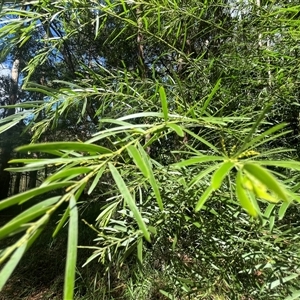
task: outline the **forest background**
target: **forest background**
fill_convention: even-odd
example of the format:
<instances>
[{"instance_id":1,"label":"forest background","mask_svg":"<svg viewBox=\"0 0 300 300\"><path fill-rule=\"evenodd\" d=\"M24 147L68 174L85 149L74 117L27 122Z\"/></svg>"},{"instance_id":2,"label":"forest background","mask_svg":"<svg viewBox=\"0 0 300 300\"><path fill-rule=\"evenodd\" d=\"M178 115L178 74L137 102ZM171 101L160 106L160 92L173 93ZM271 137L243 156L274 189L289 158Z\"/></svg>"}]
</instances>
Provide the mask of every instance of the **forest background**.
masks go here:
<instances>
[{"instance_id":1,"label":"forest background","mask_svg":"<svg viewBox=\"0 0 300 300\"><path fill-rule=\"evenodd\" d=\"M63 1L37 0L16 2L4 0L1 7L0 20L0 56L2 65L0 95L0 226L0 299L287 299L300 298L299 275L300 246L299 229L299 89L300 7L297 1L256 0L252 1L204 0L151 0L147 1L121 0L67 0Z\"/></svg>"}]
</instances>

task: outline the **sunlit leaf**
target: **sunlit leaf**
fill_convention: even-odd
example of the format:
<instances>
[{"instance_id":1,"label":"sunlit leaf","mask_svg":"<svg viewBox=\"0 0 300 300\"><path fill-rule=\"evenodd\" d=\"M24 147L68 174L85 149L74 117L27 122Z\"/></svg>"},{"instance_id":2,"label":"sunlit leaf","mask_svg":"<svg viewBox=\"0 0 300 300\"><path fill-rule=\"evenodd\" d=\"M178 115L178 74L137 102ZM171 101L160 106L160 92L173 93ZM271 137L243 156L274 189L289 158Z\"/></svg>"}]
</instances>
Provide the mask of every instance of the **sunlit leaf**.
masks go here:
<instances>
[{"instance_id":1,"label":"sunlit leaf","mask_svg":"<svg viewBox=\"0 0 300 300\"><path fill-rule=\"evenodd\" d=\"M236 177L236 191L237 197L240 203L240 204L251 216L256 217L258 216L258 213L256 209L254 203L253 205L252 200L248 194L247 190L244 188L243 183L243 177L242 172L243 171L239 170Z\"/></svg>"},{"instance_id":2,"label":"sunlit leaf","mask_svg":"<svg viewBox=\"0 0 300 300\"><path fill-rule=\"evenodd\" d=\"M60 199L60 196L58 196L42 201L26 210L0 228L0 239L12 234L16 231L19 232L18 229L22 229L22 225L26 223L35 219L43 214L54 204ZM26 230L26 227L23 227L23 230Z\"/></svg>"},{"instance_id":3,"label":"sunlit leaf","mask_svg":"<svg viewBox=\"0 0 300 300\"><path fill-rule=\"evenodd\" d=\"M18 247L16 251L13 254L8 261L4 266L0 272L0 291L2 290L5 284L10 277L12 273L18 264L25 252L27 247L27 243L23 243L20 247Z\"/></svg>"},{"instance_id":4,"label":"sunlit leaf","mask_svg":"<svg viewBox=\"0 0 300 300\"><path fill-rule=\"evenodd\" d=\"M79 151L86 152L99 153L103 154L112 153L110 152L112 151L107 148L93 144L89 144L78 142L50 142L48 143L31 144L29 145L19 147L15 150L24 152L25 151L42 152L46 152L50 150L62 150Z\"/></svg>"},{"instance_id":5,"label":"sunlit leaf","mask_svg":"<svg viewBox=\"0 0 300 300\"><path fill-rule=\"evenodd\" d=\"M146 240L150 242L150 235L148 231L147 227L137 207L134 200L131 195L124 181L116 168L110 163L109 162L109 167L112 175L117 185L120 192L133 214L137 223L138 223L139 227L143 233L146 239Z\"/></svg>"},{"instance_id":6,"label":"sunlit leaf","mask_svg":"<svg viewBox=\"0 0 300 300\"><path fill-rule=\"evenodd\" d=\"M105 169L105 166L101 167L94 179L88 191L88 195L90 195L93 191L97 185Z\"/></svg>"},{"instance_id":7,"label":"sunlit leaf","mask_svg":"<svg viewBox=\"0 0 300 300\"><path fill-rule=\"evenodd\" d=\"M281 199L285 201L289 201L286 193L284 189L272 174L264 168L256 164L248 163L244 164L244 169L248 172L255 178L268 188L269 190L273 192Z\"/></svg>"},{"instance_id":8,"label":"sunlit leaf","mask_svg":"<svg viewBox=\"0 0 300 300\"><path fill-rule=\"evenodd\" d=\"M228 174L233 167L234 167L234 163L230 161L226 161L221 165L219 169L216 170L212 176L211 183L212 188L215 190L219 189L224 179Z\"/></svg>"},{"instance_id":9,"label":"sunlit leaf","mask_svg":"<svg viewBox=\"0 0 300 300\"><path fill-rule=\"evenodd\" d=\"M88 173L93 169L86 167L76 167L74 168L68 168L57 172L51 176L48 177L41 186L47 185L47 184L58 180L59 179L67 179L69 180L77 176L83 174Z\"/></svg>"},{"instance_id":10,"label":"sunlit leaf","mask_svg":"<svg viewBox=\"0 0 300 300\"><path fill-rule=\"evenodd\" d=\"M209 162L225 160L224 159L222 156L198 156L200 157L195 157L179 162L174 164L174 167L179 167L179 168L187 166L200 164L205 162Z\"/></svg>"},{"instance_id":11,"label":"sunlit leaf","mask_svg":"<svg viewBox=\"0 0 300 300\"><path fill-rule=\"evenodd\" d=\"M42 187L38 187L22 193L10 197L4 200L0 201L0 210L2 210L6 208L19 203L23 203L34 197L45 193L51 191L68 186L69 186L75 182L66 181L68 182L55 183L47 185L49 186Z\"/></svg>"},{"instance_id":12,"label":"sunlit leaf","mask_svg":"<svg viewBox=\"0 0 300 300\"><path fill-rule=\"evenodd\" d=\"M197 203L195 207L195 212L196 212L200 211L203 206L214 190L215 189L211 186L209 186L203 193Z\"/></svg>"},{"instance_id":13,"label":"sunlit leaf","mask_svg":"<svg viewBox=\"0 0 300 300\"><path fill-rule=\"evenodd\" d=\"M136 165L147 179L148 178L150 177L151 170L149 170L149 167L145 161L145 158L142 157L139 151L135 146L131 145L130 144L127 148L127 150L134 161Z\"/></svg>"},{"instance_id":14,"label":"sunlit leaf","mask_svg":"<svg viewBox=\"0 0 300 300\"><path fill-rule=\"evenodd\" d=\"M167 99L164 87L162 86L160 86L159 88L159 92L162 108L165 122L166 121L168 120L168 106Z\"/></svg>"},{"instance_id":15,"label":"sunlit leaf","mask_svg":"<svg viewBox=\"0 0 300 300\"><path fill-rule=\"evenodd\" d=\"M75 198L72 195L69 201L69 212L70 220L69 218L68 239L67 253L66 264L65 276L64 287L64 300L73 299L74 294L75 278L76 268L77 254L78 232L78 211Z\"/></svg>"},{"instance_id":16,"label":"sunlit leaf","mask_svg":"<svg viewBox=\"0 0 300 300\"><path fill-rule=\"evenodd\" d=\"M168 127L172 129L174 131L175 131L178 136L183 137L184 137L184 133L182 128L179 125L171 123L168 123L167 126Z\"/></svg>"},{"instance_id":17,"label":"sunlit leaf","mask_svg":"<svg viewBox=\"0 0 300 300\"><path fill-rule=\"evenodd\" d=\"M283 202L280 207L278 213L279 220L282 220L284 217L286 212L290 205L290 203L288 202Z\"/></svg>"}]
</instances>

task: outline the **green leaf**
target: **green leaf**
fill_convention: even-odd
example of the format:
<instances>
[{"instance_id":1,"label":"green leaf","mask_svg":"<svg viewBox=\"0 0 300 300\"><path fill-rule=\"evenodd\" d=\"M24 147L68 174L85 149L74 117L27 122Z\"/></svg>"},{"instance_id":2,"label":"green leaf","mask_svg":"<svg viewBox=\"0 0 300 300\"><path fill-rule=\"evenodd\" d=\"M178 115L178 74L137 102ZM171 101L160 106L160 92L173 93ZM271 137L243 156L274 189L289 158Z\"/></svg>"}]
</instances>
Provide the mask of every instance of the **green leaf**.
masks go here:
<instances>
[{"instance_id":1,"label":"green leaf","mask_svg":"<svg viewBox=\"0 0 300 300\"><path fill-rule=\"evenodd\" d=\"M168 120L168 106L165 90L163 86L160 86L159 89L160 98L163 112L165 122L166 121Z\"/></svg>"},{"instance_id":2,"label":"green leaf","mask_svg":"<svg viewBox=\"0 0 300 300\"><path fill-rule=\"evenodd\" d=\"M234 165L234 163L230 161L227 161L222 164L219 169L216 170L212 176L211 183L212 188L215 190L219 189L224 179L233 167Z\"/></svg>"},{"instance_id":3,"label":"green leaf","mask_svg":"<svg viewBox=\"0 0 300 300\"><path fill-rule=\"evenodd\" d=\"M18 119L16 120L14 120L5 124L1 126L0 127L0 134L11 128L20 122L20 120Z\"/></svg>"},{"instance_id":4,"label":"green leaf","mask_svg":"<svg viewBox=\"0 0 300 300\"><path fill-rule=\"evenodd\" d=\"M140 229L143 233L146 240L150 242L150 235L147 229L147 227L136 205L134 200L131 195L124 181L116 168L110 163L109 162L109 167L112 175L118 187L118 188L124 199L127 204L132 212L135 219Z\"/></svg>"},{"instance_id":5,"label":"green leaf","mask_svg":"<svg viewBox=\"0 0 300 300\"><path fill-rule=\"evenodd\" d=\"M18 264L25 252L27 247L27 243L23 243L13 254L5 265L2 269L0 273L0 291L2 290L5 284L10 277L12 273Z\"/></svg>"},{"instance_id":6,"label":"green leaf","mask_svg":"<svg viewBox=\"0 0 300 300\"><path fill-rule=\"evenodd\" d=\"M168 123L167 126L168 127L170 128L177 133L178 136L183 137L184 137L184 132L183 130L179 125L171 123Z\"/></svg>"},{"instance_id":7,"label":"green leaf","mask_svg":"<svg viewBox=\"0 0 300 300\"><path fill-rule=\"evenodd\" d=\"M69 180L82 174L88 173L93 169L86 167L77 167L73 168L67 168L57 172L51 176L46 179L41 186L44 186L49 183L57 180L62 178L66 179L67 177L68 179Z\"/></svg>"},{"instance_id":8,"label":"green leaf","mask_svg":"<svg viewBox=\"0 0 300 300\"><path fill-rule=\"evenodd\" d=\"M266 137L271 135L275 132L280 130L287 126L288 125L285 123L279 124L272 127L266 131L253 138L252 136L250 140L250 133L248 137L249 139L249 141L242 146L243 151L239 150L241 151L238 152L239 154L250 147L254 145L257 146L258 142ZM254 131L250 131L251 135L253 134L255 130ZM258 126L258 123L255 125ZM261 116L263 117L263 113ZM265 142L267 141L263 141L263 143Z\"/></svg>"},{"instance_id":9,"label":"green leaf","mask_svg":"<svg viewBox=\"0 0 300 300\"><path fill-rule=\"evenodd\" d=\"M278 212L279 220L282 220L284 217L287 210L290 205L290 203L288 202L283 202L280 207Z\"/></svg>"},{"instance_id":10,"label":"green leaf","mask_svg":"<svg viewBox=\"0 0 300 300\"><path fill-rule=\"evenodd\" d=\"M289 296L284 299L285 300L292 300L299 299L300 297L300 290L296 290L298 291L293 291L292 295Z\"/></svg>"},{"instance_id":11,"label":"green leaf","mask_svg":"<svg viewBox=\"0 0 300 300\"><path fill-rule=\"evenodd\" d=\"M284 283L296 278L299 277L299 274L295 273L292 273L292 274L282 278L280 278L270 283L270 289L273 289Z\"/></svg>"},{"instance_id":12,"label":"green leaf","mask_svg":"<svg viewBox=\"0 0 300 300\"><path fill-rule=\"evenodd\" d=\"M289 201L288 200L287 194L284 189L273 175L266 169L256 164L248 163L246 163L243 168L259 181L266 186L269 190L273 192L281 199L285 201Z\"/></svg>"},{"instance_id":13,"label":"green leaf","mask_svg":"<svg viewBox=\"0 0 300 300\"><path fill-rule=\"evenodd\" d=\"M176 299L175 296L174 296L170 293L163 290L159 290L159 292L167 298L171 300L175 300Z\"/></svg>"},{"instance_id":14,"label":"green leaf","mask_svg":"<svg viewBox=\"0 0 300 300\"><path fill-rule=\"evenodd\" d=\"M204 144L212 150L216 152L217 153L221 153L221 151L219 151L216 147L206 140L193 132L186 128L184 128L184 131L188 133L188 134L192 136L196 139L200 141L200 142Z\"/></svg>"},{"instance_id":15,"label":"green leaf","mask_svg":"<svg viewBox=\"0 0 300 300\"><path fill-rule=\"evenodd\" d=\"M78 233L78 211L75 198L72 194L69 203L69 207L70 215L68 233L68 243L67 250L66 267L65 271L64 294L64 300L68 300L73 299L74 293L75 279L76 267L77 255Z\"/></svg>"},{"instance_id":16,"label":"green leaf","mask_svg":"<svg viewBox=\"0 0 300 300\"><path fill-rule=\"evenodd\" d=\"M43 214L54 204L60 199L60 195L43 201L33 206L20 214L7 223L1 228L0 229L0 239L12 234L16 231L19 232L19 228L20 229L26 230L27 229L24 225L23 229L21 226L26 223L33 220Z\"/></svg>"},{"instance_id":17,"label":"green leaf","mask_svg":"<svg viewBox=\"0 0 300 300\"><path fill-rule=\"evenodd\" d=\"M253 205L252 200L248 194L247 190L243 188L243 175L241 170L239 170L236 177L236 191L237 197L240 203L240 204L251 216L256 217L258 216L258 213L256 209L254 203Z\"/></svg>"},{"instance_id":18,"label":"green leaf","mask_svg":"<svg viewBox=\"0 0 300 300\"><path fill-rule=\"evenodd\" d=\"M63 215L59 221L52 235L52 237L55 237L60 230L67 220L69 215L70 210L69 205L65 210L64 214Z\"/></svg>"},{"instance_id":19,"label":"green leaf","mask_svg":"<svg viewBox=\"0 0 300 300\"><path fill-rule=\"evenodd\" d=\"M143 161L147 166L147 168L149 172L149 181L153 189L158 205L161 211L165 210L164 209L164 208L158 185L153 173L152 166L151 164L149 155L145 152L144 148L139 144L138 145L138 149L142 157Z\"/></svg>"},{"instance_id":20,"label":"green leaf","mask_svg":"<svg viewBox=\"0 0 300 300\"><path fill-rule=\"evenodd\" d=\"M87 194L90 195L93 191L97 185L105 169L105 166L101 167L94 179L89 189Z\"/></svg>"},{"instance_id":21,"label":"green leaf","mask_svg":"<svg viewBox=\"0 0 300 300\"><path fill-rule=\"evenodd\" d=\"M196 212L200 211L203 206L208 198L209 198L211 194L214 190L212 186L209 186L204 192L198 201L195 207L195 212Z\"/></svg>"},{"instance_id":22,"label":"green leaf","mask_svg":"<svg viewBox=\"0 0 300 300\"><path fill-rule=\"evenodd\" d=\"M49 186L42 187L38 187L22 193L17 195L15 195L4 200L0 201L0 210L2 210L6 208L21 202L23 203L28 200L34 197L45 193L51 191L68 186L74 184L74 182L68 181L67 182L55 183L47 185Z\"/></svg>"},{"instance_id":23,"label":"green leaf","mask_svg":"<svg viewBox=\"0 0 300 300\"><path fill-rule=\"evenodd\" d=\"M149 168L146 162L144 157L142 157L140 153L136 147L132 145L127 146L127 150L129 154L133 159L136 165L147 179L148 178L150 177L151 170L149 170Z\"/></svg>"},{"instance_id":24,"label":"green leaf","mask_svg":"<svg viewBox=\"0 0 300 300\"><path fill-rule=\"evenodd\" d=\"M204 104L201 110L200 115L201 117L207 108L210 102L215 94L218 90L221 82L221 79L219 79L212 90Z\"/></svg>"},{"instance_id":25,"label":"green leaf","mask_svg":"<svg viewBox=\"0 0 300 300\"><path fill-rule=\"evenodd\" d=\"M187 192L197 184L201 184L202 183L201 180L209 174L217 169L221 164L222 163L218 163L218 164L213 165L209 167L204 168L204 170L195 176L194 176L193 180L189 183L188 187L185 190L185 192Z\"/></svg>"},{"instance_id":26,"label":"green leaf","mask_svg":"<svg viewBox=\"0 0 300 300\"><path fill-rule=\"evenodd\" d=\"M179 168L192 165L196 165L204 162L208 162L219 161L224 160L224 157L220 156L196 156L194 157L189 159L173 164L173 166Z\"/></svg>"},{"instance_id":27,"label":"green leaf","mask_svg":"<svg viewBox=\"0 0 300 300\"><path fill-rule=\"evenodd\" d=\"M137 242L137 255L138 259L141 264L143 263L143 240L141 237Z\"/></svg>"},{"instance_id":28,"label":"green leaf","mask_svg":"<svg viewBox=\"0 0 300 300\"><path fill-rule=\"evenodd\" d=\"M47 143L32 144L19 147L15 150L25 152L23 151L44 152L56 150L68 150L73 151L90 152L94 152L103 154L107 154L113 152L107 148L93 144L89 144L77 142L51 142Z\"/></svg>"}]
</instances>

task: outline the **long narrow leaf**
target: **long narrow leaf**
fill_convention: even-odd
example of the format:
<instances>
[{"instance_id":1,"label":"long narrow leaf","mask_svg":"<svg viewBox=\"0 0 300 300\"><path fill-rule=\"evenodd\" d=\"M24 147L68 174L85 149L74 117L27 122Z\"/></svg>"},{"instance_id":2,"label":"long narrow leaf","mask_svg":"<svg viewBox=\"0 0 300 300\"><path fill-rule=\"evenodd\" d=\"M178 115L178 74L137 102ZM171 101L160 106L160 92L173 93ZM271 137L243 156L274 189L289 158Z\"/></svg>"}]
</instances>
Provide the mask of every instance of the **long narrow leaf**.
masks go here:
<instances>
[{"instance_id":1,"label":"long narrow leaf","mask_svg":"<svg viewBox=\"0 0 300 300\"><path fill-rule=\"evenodd\" d=\"M67 254L66 263L65 276L64 287L64 300L69 300L73 299L74 293L75 280L76 266L77 256L78 234L78 211L75 198L76 197L72 196L69 201L70 217L69 221L68 238Z\"/></svg>"},{"instance_id":2,"label":"long narrow leaf","mask_svg":"<svg viewBox=\"0 0 300 300\"><path fill-rule=\"evenodd\" d=\"M22 225L28 222L33 220L43 214L54 204L60 199L60 195L43 201L33 206L20 214L7 223L1 228L0 229L0 239L12 234L13 233L19 229ZM24 227L23 230L26 230L26 227Z\"/></svg>"},{"instance_id":3,"label":"long narrow leaf","mask_svg":"<svg viewBox=\"0 0 300 300\"><path fill-rule=\"evenodd\" d=\"M50 142L48 143L32 144L24 146L19 147L15 150L25 152L23 151L46 152L50 150L68 150L75 151L90 152L94 152L104 154L111 153L112 151L107 148L93 144L82 143L78 142Z\"/></svg>"},{"instance_id":4,"label":"long narrow leaf","mask_svg":"<svg viewBox=\"0 0 300 300\"><path fill-rule=\"evenodd\" d=\"M269 190L274 192L279 198L285 201L289 201L288 200L287 194L284 189L272 174L264 168L256 164L248 163L244 164L244 169L257 179L259 181L266 186Z\"/></svg>"},{"instance_id":5,"label":"long narrow leaf","mask_svg":"<svg viewBox=\"0 0 300 300\"><path fill-rule=\"evenodd\" d=\"M212 186L209 186L203 193L199 200L198 201L195 207L195 212L196 212L200 211L203 206L214 190Z\"/></svg>"},{"instance_id":6,"label":"long narrow leaf","mask_svg":"<svg viewBox=\"0 0 300 300\"><path fill-rule=\"evenodd\" d=\"M160 86L159 91L160 97L164 119L167 123L168 120L168 106L165 90L163 86Z\"/></svg>"},{"instance_id":7,"label":"long narrow leaf","mask_svg":"<svg viewBox=\"0 0 300 300\"><path fill-rule=\"evenodd\" d=\"M38 187L22 193L17 195L15 195L4 200L0 201L0 210L2 210L13 205L23 202L22 203L34 197L45 193L51 191L68 186L72 184L74 184L74 182L66 181L68 182L55 183L47 185L49 186L42 187Z\"/></svg>"},{"instance_id":8,"label":"long narrow leaf","mask_svg":"<svg viewBox=\"0 0 300 300\"><path fill-rule=\"evenodd\" d=\"M27 247L27 243L23 243L13 254L5 265L2 269L0 273L0 291L2 290L5 284L9 278L21 259L25 252Z\"/></svg>"},{"instance_id":9,"label":"long narrow leaf","mask_svg":"<svg viewBox=\"0 0 300 300\"><path fill-rule=\"evenodd\" d=\"M110 163L109 162L109 167L112 175L116 183L121 194L132 212L139 227L143 233L146 240L150 242L150 235L148 231L147 227L137 207L134 200L131 195L124 181L116 168Z\"/></svg>"},{"instance_id":10,"label":"long narrow leaf","mask_svg":"<svg viewBox=\"0 0 300 300\"><path fill-rule=\"evenodd\" d=\"M212 188L215 190L219 189L224 179L233 167L234 165L234 163L230 161L227 161L222 164L219 169L216 170L213 175L211 181Z\"/></svg>"}]
</instances>

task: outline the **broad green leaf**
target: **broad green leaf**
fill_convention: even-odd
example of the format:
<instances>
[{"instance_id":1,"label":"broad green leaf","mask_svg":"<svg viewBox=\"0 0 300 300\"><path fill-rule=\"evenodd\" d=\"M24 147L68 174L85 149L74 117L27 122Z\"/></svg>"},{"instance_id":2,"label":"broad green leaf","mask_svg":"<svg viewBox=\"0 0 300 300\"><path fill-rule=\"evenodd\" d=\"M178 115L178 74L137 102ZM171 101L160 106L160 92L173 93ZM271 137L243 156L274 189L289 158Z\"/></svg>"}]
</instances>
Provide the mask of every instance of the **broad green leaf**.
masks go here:
<instances>
[{"instance_id":1,"label":"broad green leaf","mask_svg":"<svg viewBox=\"0 0 300 300\"><path fill-rule=\"evenodd\" d=\"M146 240L150 242L150 235L147 229L147 227L136 205L134 200L131 195L124 181L116 168L110 163L109 162L109 167L112 175L117 185L119 190L125 201L129 207L139 227L143 233L145 237Z\"/></svg>"},{"instance_id":2,"label":"broad green leaf","mask_svg":"<svg viewBox=\"0 0 300 300\"><path fill-rule=\"evenodd\" d=\"M23 243L20 247L18 247L11 257L10 257L8 261L5 265L0 272L0 291L2 290L5 284L10 277L12 273L18 264L25 252L27 247L27 243Z\"/></svg>"},{"instance_id":3,"label":"broad green leaf","mask_svg":"<svg viewBox=\"0 0 300 300\"><path fill-rule=\"evenodd\" d=\"M199 200L198 201L195 207L195 212L196 212L200 211L203 206L214 190L212 186L209 186L203 193Z\"/></svg>"},{"instance_id":4,"label":"broad green leaf","mask_svg":"<svg viewBox=\"0 0 300 300\"><path fill-rule=\"evenodd\" d=\"M212 176L211 183L212 188L215 190L219 189L224 179L228 174L233 167L234 167L234 163L230 161L226 161L221 165L219 169L216 170Z\"/></svg>"},{"instance_id":5,"label":"broad green leaf","mask_svg":"<svg viewBox=\"0 0 300 300\"><path fill-rule=\"evenodd\" d=\"M131 145L130 144L127 148L127 150L129 154L133 159L136 165L140 170L143 174L145 178L149 178L150 176L151 170L149 170L149 167L142 156L141 155L139 151L135 146Z\"/></svg>"},{"instance_id":6,"label":"broad green leaf","mask_svg":"<svg viewBox=\"0 0 300 300\"><path fill-rule=\"evenodd\" d=\"M288 201L287 194L284 189L272 174L264 168L256 164L248 163L244 164L244 169L248 172L255 178L263 184L271 191L275 193L279 198L285 201Z\"/></svg>"},{"instance_id":7,"label":"broad green leaf","mask_svg":"<svg viewBox=\"0 0 300 300\"><path fill-rule=\"evenodd\" d=\"M178 167L179 168L192 165L196 165L204 162L208 162L219 161L224 160L224 157L220 156L196 156L189 159L173 164L174 167Z\"/></svg>"},{"instance_id":8,"label":"broad green leaf","mask_svg":"<svg viewBox=\"0 0 300 300\"><path fill-rule=\"evenodd\" d=\"M47 185L49 186L42 187L38 187L22 193L17 195L12 196L4 200L0 201L0 210L2 210L13 205L23 202L22 203L34 197L45 193L51 191L68 186L69 186L75 183L74 182L68 181L67 182L55 183Z\"/></svg>"},{"instance_id":9,"label":"broad green leaf","mask_svg":"<svg viewBox=\"0 0 300 300\"><path fill-rule=\"evenodd\" d=\"M160 86L159 89L160 98L163 112L164 118L164 119L167 123L168 119L168 106L165 90L163 86Z\"/></svg>"},{"instance_id":10,"label":"broad green leaf","mask_svg":"<svg viewBox=\"0 0 300 300\"><path fill-rule=\"evenodd\" d=\"M174 131L175 131L178 136L183 137L184 137L184 132L183 130L179 125L171 123L168 123L167 126L168 127L172 129Z\"/></svg>"},{"instance_id":11,"label":"broad green leaf","mask_svg":"<svg viewBox=\"0 0 300 300\"><path fill-rule=\"evenodd\" d=\"M46 212L48 209L60 199L60 195L43 201L35 205L23 212L0 228L0 239L12 234L19 229L24 224L35 219ZM23 230L26 230L26 227L24 227Z\"/></svg>"},{"instance_id":12,"label":"broad green leaf","mask_svg":"<svg viewBox=\"0 0 300 300\"><path fill-rule=\"evenodd\" d=\"M67 250L66 267L65 271L64 292L64 300L68 300L73 299L74 293L75 279L76 267L77 255L78 233L78 209L76 203L75 197L71 196L69 203L69 208L70 214L68 233L68 243Z\"/></svg>"},{"instance_id":13,"label":"broad green leaf","mask_svg":"<svg viewBox=\"0 0 300 300\"><path fill-rule=\"evenodd\" d=\"M237 197L241 205L251 216L256 217L258 216L258 213L253 203L252 204L252 200L248 194L247 190L244 188L243 183L243 177L242 172L243 171L239 170L236 177L236 191Z\"/></svg>"},{"instance_id":14,"label":"broad green leaf","mask_svg":"<svg viewBox=\"0 0 300 300\"><path fill-rule=\"evenodd\" d=\"M82 143L78 142L48 142L50 143L46 143L32 144L19 147L15 150L25 152L23 151L44 152L55 150L69 150L73 151L90 152L94 152L103 154L107 154L113 152L107 148L93 144Z\"/></svg>"}]
</instances>

